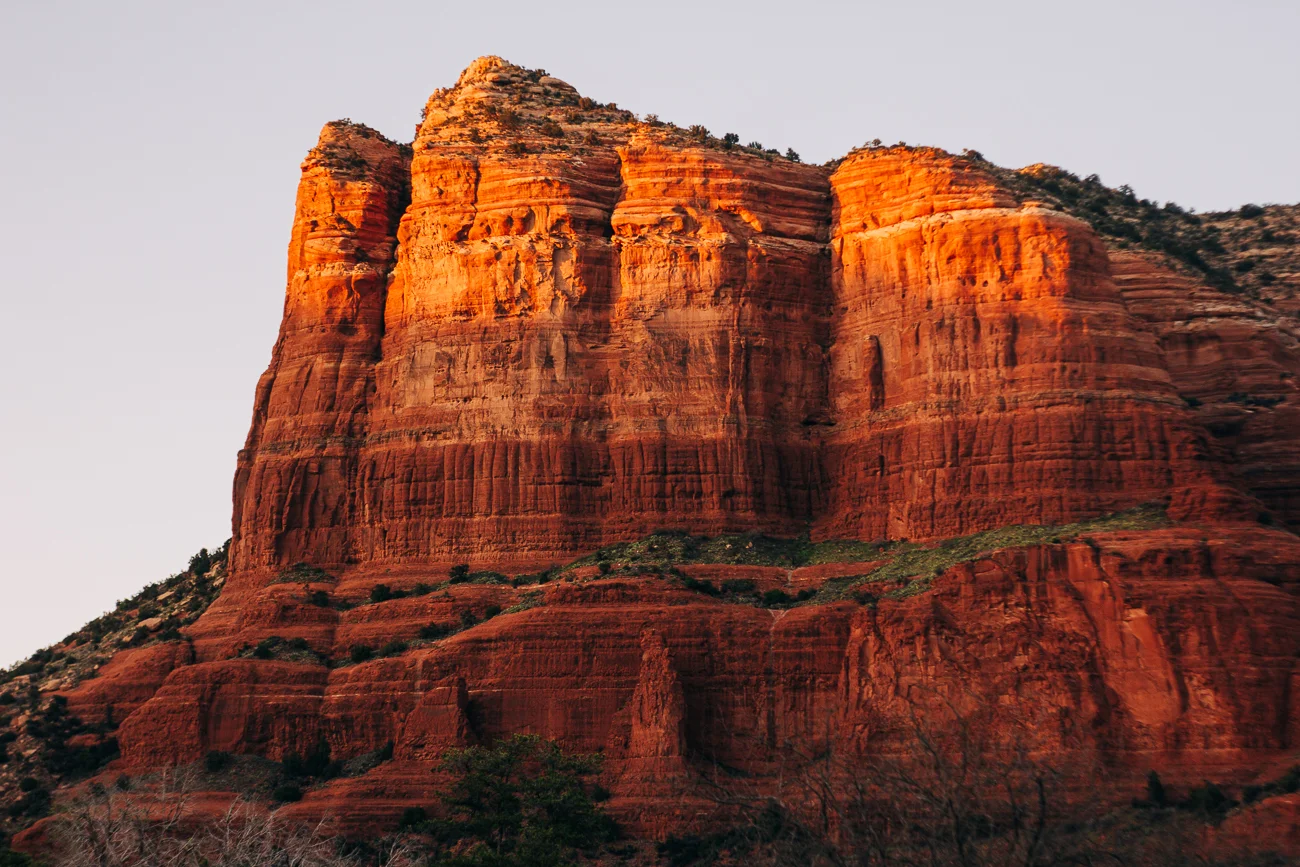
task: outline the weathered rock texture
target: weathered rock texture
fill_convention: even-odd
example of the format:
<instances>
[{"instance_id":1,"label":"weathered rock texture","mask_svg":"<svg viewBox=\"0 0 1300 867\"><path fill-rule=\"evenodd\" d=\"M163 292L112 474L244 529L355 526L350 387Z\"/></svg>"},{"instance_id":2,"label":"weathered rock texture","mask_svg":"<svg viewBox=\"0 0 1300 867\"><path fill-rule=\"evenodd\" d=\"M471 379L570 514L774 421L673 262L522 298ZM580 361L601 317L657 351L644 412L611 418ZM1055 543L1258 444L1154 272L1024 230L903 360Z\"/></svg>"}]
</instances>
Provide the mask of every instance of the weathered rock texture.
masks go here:
<instances>
[{"instance_id":1,"label":"weathered rock texture","mask_svg":"<svg viewBox=\"0 0 1300 867\"><path fill-rule=\"evenodd\" d=\"M1259 301L1222 293L1153 255L1112 250L1086 222L1020 198L978 159L904 147L860 149L831 169L776 158L590 103L561 81L485 57L431 99L411 148L352 124L328 124L304 165L290 249L286 313L235 480L232 573L221 597L187 633L193 650L139 653L73 693L74 706L116 720L126 768L188 763L215 749L279 757L326 742L341 760L393 745L392 760L364 777L333 782L290 809L302 817L332 814L350 830L373 829L432 797L430 769L441 751L526 730L609 755L606 778L626 822L659 834L708 814L692 787L710 766L736 769L762 784L791 745L863 754L900 748L875 722L882 711L976 699L1030 723L1042 750L1087 761L1123 788L1153 766L1176 781L1239 778L1300 748L1300 540L1279 525L1300 520L1296 336ZM991 552L944 572L929 591L864 605L848 600L777 610L716 600L663 578L601 577L595 569L541 588L469 583L356 607L379 582L397 590L443 580L452 562L504 569L544 563L666 528L876 539L938 539L1005 525L1086 519L1163 498L1175 527ZM796 592L872 571L873 562L797 570L697 565L691 575ZM246 649L267 638L302 639L295 659L253 659ZM350 647L413 640L383 658L347 665Z\"/></svg>"},{"instance_id":2,"label":"weathered rock texture","mask_svg":"<svg viewBox=\"0 0 1300 867\"><path fill-rule=\"evenodd\" d=\"M1072 520L1171 494L1199 516L1232 500L1228 475L1207 463L1206 435L1178 392L1159 337L1125 305L1105 246L1087 224L1019 201L974 162L932 150L860 150L829 171L713 144L600 107L583 108L565 83L486 58L430 100L410 154L363 128L331 123L305 164L290 255L290 282L281 339L263 381L236 485L234 568L241 571L308 561L326 565L546 559L668 527L903 538L939 538L1012 522ZM1272 500L1287 501L1291 471L1269 482Z\"/></svg>"}]
</instances>

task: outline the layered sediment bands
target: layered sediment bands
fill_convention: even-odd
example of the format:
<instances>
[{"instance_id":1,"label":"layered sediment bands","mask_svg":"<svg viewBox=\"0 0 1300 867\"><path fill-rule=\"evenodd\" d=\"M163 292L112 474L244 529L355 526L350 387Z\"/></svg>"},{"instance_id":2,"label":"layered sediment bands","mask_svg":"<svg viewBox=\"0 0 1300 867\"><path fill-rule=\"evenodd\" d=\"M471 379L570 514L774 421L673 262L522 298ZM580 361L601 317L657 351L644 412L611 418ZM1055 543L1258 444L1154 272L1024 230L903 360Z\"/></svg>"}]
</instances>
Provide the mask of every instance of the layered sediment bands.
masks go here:
<instances>
[{"instance_id":1,"label":"layered sediment bands","mask_svg":"<svg viewBox=\"0 0 1300 867\"><path fill-rule=\"evenodd\" d=\"M1249 299L1222 293L1150 256L1117 250L1111 254L1113 274L1129 310L1156 334L1174 387L1211 435L1237 473L1241 483L1283 522L1300 527L1300 372L1300 335L1293 324L1274 310Z\"/></svg>"},{"instance_id":2,"label":"layered sediment bands","mask_svg":"<svg viewBox=\"0 0 1300 867\"><path fill-rule=\"evenodd\" d=\"M232 564L237 570L297 560L310 550L313 560L340 562L349 557L347 527L352 519L356 450L367 429L368 402L381 338L386 285L395 252L397 222L409 198L409 151L358 125L340 122L327 124L303 165L290 246L284 318L269 368L257 385L253 424L235 476Z\"/></svg>"},{"instance_id":3,"label":"layered sediment bands","mask_svg":"<svg viewBox=\"0 0 1300 867\"><path fill-rule=\"evenodd\" d=\"M173 670L194 661L192 648L186 643L177 641L121 651L96 672L96 676L66 694L70 712L85 722L113 725L120 724L137 708L152 697Z\"/></svg>"},{"instance_id":4,"label":"layered sediment bands","mask_svg":"<svg viewBox=\"0 0 1300 867\"><path fill-rule=\"evenodd\" d=\"M1215 485L1198 462L1204 452L1168 375L1156 342L1128 313L1112 281L1106 249L1087 225L1057 212L1015 203L968 164L939 152L876 148L849 157L830 179L834 197L832 286L834 311L829 388L836 427L827 440L827 506L818 526L823 534L870 538L929 538L1011 523L1046 523L1109 511L1181 489Z\"/></svg>"},{"instance_id":5,"label":"layered sediment bands","mask_svg":"<svg viewBox=\"0 0 1300 867\"><path fill-rule=\"evenodd\" d=\"M1060 767L1105 768L1126 802L1128 777L1156 767L1170 782L1240 779L1300 748L1300 540L1256 521L1297 521L1300 341L1257 302L1212 292L1153 261L1106 248L1086 223L1014 197L975 162L923 148L857 150L831 172L649 121L585 100L560 81L486 57L431 100L411 150L350 124L328 125L304 166L292 238L285 317L236 478L232 571L220 597L187 632L193 647L126 656L68 699L86 718L119 720L124 767L190 762L215 749L277 757L326 743L341 761L393 745L393 759L361 778L331 781L286 811L303 819L333 811L347 830L386 830L404 806L427 806L437 793L433 765L444 750L531 731L606 757L612 808L633 828L668 834L713 814L697 789L709 769L730 768L761 790L793 750L875 753L906 749L890 718L955 703L994 708L994 735L1029 730ZM984 554L905 586L845 586L913 549L853 548L879 560L798 567L684 563L680 574L609 577L594 563L537 585L491 577L442 586L452 563L522 572L663 529L923 541L1009 525L1084 519L1161 498L1176 526ZM382 656L352 665L357 644ZM750 590L710 597L730 581Z\"/></svg>"},{"instance_id":6,"label":"layered sediment bands","mask_svg":"<svg viewBox=\"0 0 1300 867\"><path fill-rule=\"evenodd\" d=\"M197 760L211 750L259 754L279 759L292 750L307 754L318 740L321 698L330 672L322 666L250 659L237 659L187 666L172 673L155 695L121 724L117 737L130 764L139 767L163 767Z\"/></svg>"},{"instance_id":7,"label":"layered sediment bands","mask_svg":"<svg viewBox=\"0 0 1300 867\"><path fill-rule=\"evenodd\" d=\"M934 150L878 149L855 152L834 171L698 142L594 104L581 112L571 87L487 58L430 100L410 157L362 128L330 125L303 171L283 333L259 392L254 424L236 483L236 573L306 561L328 566L433 563L532 564L666 528L921 539L955 535L1007 523L1057 521L1090 516L1174 493L1178 515L1213 516L1232 500L1165 365L1160 344L1117 293L1105 248L1086 224L1041 207L1022 206L975 164Z\"/></svg>"},{"instance_id":8,"label":"layered sediment bands","mask_svg":"<svg viewBox=\"0 0 1300 867\"><path fill-rule=\"evenodd\" d=\"M876 753L901 748L883 719L906 708L956 701L1000 709L988 723L1013 734L1025 728L1061 762L1108 765L1118 784L1155 767L1170 781L1221 779L1296 746L1292 687L1300 645L1296 576L1300 571L1300 543L1290 533L1244 529L1228 538L1197 528L1115 533L1073 543L1006 550L947 570L928 593L869 607L849 601L777 611L720 602L649 577L547 586L536 608L497 616L456 635L395 657L337 668L245 659L183 666L120 729L125 762L134 768L195 759L211 748L276 756L326 740L340 760L395 743L394 775L412 762L429 768L443 749L523 732L540 733L583 751L605 749L613 794L668 811L678 807L654 792L689 793L693 776L717 762L763 780L792 745L811 755L827 747Z\"/></svg>"},{"instance_id":9,"label":"layered sediment bands","mask_svg":"<svg viewBox=\"0 0 1300 867\"><path fill-rule=\"evenodd\" d=\"M561 555L672 525L712 531L756 528L797 533L813 514L817 471L811 426L827 414L823 354L828 310L824 291L829 209L825 170L663 142L624 123L608 133L610 142L571 152L519 153L499 139L466 144L449 112L496 99L463 81L460 96L432 109L416 140L410 170L411 200L396 231L398 255L387 292L364 293L343 344L361 360L350 372L350 404L331 391L317 418L304 409L302 425L274 426L278 395L265 382L245 463L267 465L239 479L241 564L380 562ZM284 336L266 380L290 386L312 381L287 348L296 333L299 294L334 289L312 271L292 281ZM300 202L336 180L307 171ZM317 218L300 203L299 225ZM325 347L303 363L318 364Z\"/></svg>"}]
</instances>

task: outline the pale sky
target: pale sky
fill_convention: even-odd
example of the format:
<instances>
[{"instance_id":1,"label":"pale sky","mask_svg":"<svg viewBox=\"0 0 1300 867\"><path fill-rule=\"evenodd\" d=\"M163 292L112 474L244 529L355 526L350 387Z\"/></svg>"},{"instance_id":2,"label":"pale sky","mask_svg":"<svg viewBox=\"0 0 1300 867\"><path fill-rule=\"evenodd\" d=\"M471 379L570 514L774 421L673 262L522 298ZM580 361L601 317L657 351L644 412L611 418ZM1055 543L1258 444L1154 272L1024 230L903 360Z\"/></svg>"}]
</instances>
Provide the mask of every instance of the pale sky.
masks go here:
<instances>
[{"instance_id":1,"label":"pale sky","mask_svg":"<svg viewBox=\"0 0 1300 867\"><path fill-rule=\"evenodd\" d=\"M1300 4L1293 2L897 2L480 2L75 2L6 0L0 8L0 255L4 274L0 350L0 666L53 642L145 585L183 568L190 553L228 538L235 457L249 424L255 381L269 359L282 307L286 250L300 162L327 120L348 116L408 141L426 97L483 53L551 72L594 98L685 125L696 123L822 162L872 138L979 151L1004 166L1046 162L1201 210L1300 200Z\"/></svg>"}]
</instances>

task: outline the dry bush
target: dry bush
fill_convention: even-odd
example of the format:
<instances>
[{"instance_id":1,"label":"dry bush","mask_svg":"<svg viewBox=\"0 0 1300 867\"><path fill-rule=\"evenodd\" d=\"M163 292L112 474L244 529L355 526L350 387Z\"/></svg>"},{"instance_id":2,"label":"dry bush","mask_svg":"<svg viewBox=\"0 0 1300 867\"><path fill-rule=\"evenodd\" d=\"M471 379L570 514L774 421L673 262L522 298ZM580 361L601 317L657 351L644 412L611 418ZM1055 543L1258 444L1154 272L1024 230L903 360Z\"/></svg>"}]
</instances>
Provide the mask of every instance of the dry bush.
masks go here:
<instances>
[{"instance_id":1,"label":"dry bush","mask_svg":"<svg viewBox=\"0 0 1300 867\"><path fill-rule=\"evenodd\" d=\"M674 867L742 862L751 867L1048 867L1052 865L1129 865L1133 867L1173 867L1177 865L1269 865L1281 863L1270 856L1245 853L1231 859L1207 849L1204 820L1171 810L1145 811L1102 804L1077 789L1080 780L1097 779L1098 767L1053 765L1042 756L1060 757L1062 751L1035 750L1034 728L1000 710L996 718L987 710L997 703L930 698L921 709L911 702L869 721L868 749L845 750L828 737L812 748L786 744L776 785L748 784L734 774L715 773L708 783L721 812L741 818L730 831L705 837L675 838L659 848Z\"/></svg>"},{"instance_id":2,"label":"dry bush","mask_svg":"<svg viewBox=\"0 0 1300 867\"><path fill-rule=\"evenodd\" d=\"M192 803L190 781L185 775L169 774L155 787L145 792L120 792L97 788L61 813L55 828L55 867L360 867L364 863L377 863L383 867L405 867L415 862L409 851L400 846L385 846L377 859L363 860L344 851L339 840L324 834L322 826L308 827L280 820L274 813L242 801L236 801L216 820L197 815Z\"/></svg>"}]
</instances>

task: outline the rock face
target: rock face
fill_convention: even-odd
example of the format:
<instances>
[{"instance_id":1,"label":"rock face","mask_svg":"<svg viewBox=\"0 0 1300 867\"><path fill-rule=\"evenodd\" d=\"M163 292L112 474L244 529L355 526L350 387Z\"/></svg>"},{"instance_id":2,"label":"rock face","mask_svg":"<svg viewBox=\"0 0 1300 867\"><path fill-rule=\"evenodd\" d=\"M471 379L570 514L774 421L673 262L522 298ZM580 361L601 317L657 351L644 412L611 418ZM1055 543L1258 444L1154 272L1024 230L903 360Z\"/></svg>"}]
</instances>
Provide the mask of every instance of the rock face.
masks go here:
<instances>
[{"instance_id":1,"label":"rock face","mask_svg":"<svg viewBox=\"0 0 1300 867\"><path fill-rule=\"evenodd\" d=\"M819 528L823 533L861 538L924 538L958 535L1002 523L1045 523L1116 510L1135 501L1214 485L1200 462L1204 452L1154 341L1130 316L1111 278L1107 251L1088 225L1055 212L1017 203L969 164L935 152L890 150L849 156L831 178L834 201L831 281L834 307L830 349L830 391L836 428L826 441L831 480Z\"/></svg>"},{"instance_id":2,"label":"rock face","mask_svg":"<svg viewBox=\"0 0 1300 867\"><path fill-rule=\"evenodd\" d=\"M1111 256L1112 271L1129 310L1155 333L1169 374L1180 396L1193 408L1194 417L1212 435L1218 455L1234 470L1241 486L1251 492L1279 520L1294 526L1300 523L1300 397L1296 377L1300 367L1300 329L1264 305L1202 285L1153 257L1118 251Z\"/></svg>"},{"instance_id":3,"label":"rock face","mask_svg":"<svg viewBox=\"0 0 1300 867\"><path fill-rule=\"evenodd\" d=\"M761 781L788 750L814 755L830 747L867 754L904 748L879 722L882 714L951 701L998 706L1033 732L1039 749L1108 778L1122 799L1140 790L1146 770L1156 767L1170 785L1241 781L1253 768L1294 751L1300 740L1295 684L1300 678L1300 539L1266 528L1240 529L1229 536L1188 528L1099 534L1078 542L1006 550L948 569L927 593L865 607L852 600L776 611L722 601L651 578L609 578L510 591L542 595L533 605L393 657L338 667L247 659L203 662L178 668L153 698L118 729L126 767L144 768L191 762L213 748L281 757L290 751L307 752L323 737L337 758L350 758L394 744L394 759L379 770L385 806L379 826L395 821L403 807L427 803L431 768L442 750L525 731L559 739L573 750L605 750L612 805L632 827L659 834L687 826L717 806L700 804L693 783L717 765ZM373 783L347 778L330 784L297 808L304 816L329 814L353 831L377 827L366 806L353 816L348 793ZM444 601L435 595L376 604L377 613L420 602L433 620ZM474 606L475 585L452 586L459 604Z\"/></svg>"},{"instance_id":4,"label":"rock face","mask_svg":"<svg viewBox=\"0 0 1300 867\"><path fill-rule=\"evenodd\" d=\"M879 714L934 702L982 701L1030 724L1041 749L1103 770L1121 800L1151 767L1172 781L1233 780L1300 749L1300 539L1284 528L1300 521L1300 353L1294 333L1256 301L1218 292L1155 255L1109 248L1086 222L1019 198L976 159L904 147L859 149L833 168L803 165L593 104L560 80L485 57L432 99L411 147L348 123L328 124L304 165L290 247L286 313L236 474L230 580L179 650L142 652L69 695L85 713L118 722L124 768L193 762L212 749L279 757L326 742L339 760L393 746L391 760L363 777L334 781L291 808L297 817L331 815L349 831L375 830L431 797L431 768L442 751L527 730L606 755L612 810L648 834L708 821L694 786L709 768L727 767L765 786L790 750L901 751ZM901 589L856 599L830 590L874 572L881 550L803 569L697 563L679 577L612 575L593 562L555 583L445 582L451 563L516 572L670 528L705 535L752 531L816 539L937 540L1009 525L1073 522L1163 499L1173 526L992 547ZM696 592L730 580L776 596L775 609ZM295 658L259 659L247 650L267 639L296 640ZM788 608L778 600L802 591L817 603ZM351 653L390 644L381 659Z\"/></svg>"},{"instance_id":5,"label":"rock face","mask_svg":"<svg viewBox=\"0 0 1300 867\"><path fill-rule=\"evenodd\" d=\"M1177 392L1156 337L1124 304L1104 245L1085 223L1019 202L969 161L930 150L876 149L854 153L834 171L710 144L596 105L585 110L569 85L485 58L429 102L410 155L362 128L331 123L305 164L290 255L290 282L281 339L263 381L236 485L235 570L285 566L303 560L327 566L548 559L670 527L709 533L738 530L922 539L962 534L1001 524L1083 518L1172 493L1196 510L1234 499L1207 461L1205 434Z\"/></svg>"}]
</instances>

